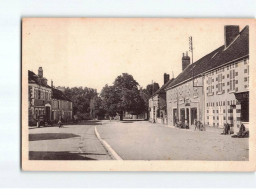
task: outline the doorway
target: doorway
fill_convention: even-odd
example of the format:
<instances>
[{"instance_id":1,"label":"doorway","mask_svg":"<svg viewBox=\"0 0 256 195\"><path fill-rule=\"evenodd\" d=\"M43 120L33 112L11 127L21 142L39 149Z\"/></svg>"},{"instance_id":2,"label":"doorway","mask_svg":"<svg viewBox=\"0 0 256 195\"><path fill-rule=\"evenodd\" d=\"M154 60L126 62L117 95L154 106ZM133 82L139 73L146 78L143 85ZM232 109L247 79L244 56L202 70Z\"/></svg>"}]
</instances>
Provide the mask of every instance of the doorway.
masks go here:
<instances>
[{"instance_id":1,"label":"doorway","mask_svg":"<svg viewBox=\"0 0 256 195\"><path fill-rule=\"evenodd\" d=\"M50 108L51 107L47 106L44 108L46 109L45 116L47 121L50 121Z\"/></svg>"},{"instance_id":2,"label":"doorway","mask_svg":"<svg viewBox=\"0 0 256 195\"><path fill-rule=\"evenodd\" d=\"M189 117L190 119L189 114L189 108L186 108L186 118L188 126L190 125L190 122Z\"/></svg>"},{"instance_id":3,"label":"doorway","mask_svg":"<svg viewBox=\"0 0 256 195\"><path fill-rule=\"evenodd\" d=\"M181 108L183 109L180 109L180 119L182 123L185 123L185 108Z\"/></svg>"},{"instance_id":4,"label":"doorway","mask_svg":"<svg viewBox=\"0 0 256 195\"><path fill-rule=\"evenodd\" d=\"M197 121L197 108L191 108L191 125L194 125L195 121L196 119Z\"/></svg>"}]
</instances>

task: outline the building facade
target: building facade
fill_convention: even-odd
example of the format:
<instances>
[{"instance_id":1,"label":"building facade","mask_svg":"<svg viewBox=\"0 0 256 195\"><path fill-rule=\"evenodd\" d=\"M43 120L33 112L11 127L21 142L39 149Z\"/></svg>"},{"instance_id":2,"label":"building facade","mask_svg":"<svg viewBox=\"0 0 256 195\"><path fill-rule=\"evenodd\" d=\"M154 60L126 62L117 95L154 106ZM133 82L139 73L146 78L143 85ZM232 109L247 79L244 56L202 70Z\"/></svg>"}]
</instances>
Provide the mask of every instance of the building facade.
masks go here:
<instances>
[{"instance_id":1,"label":"building facade","mask_svg":"<svg viewBox=\"0 0 256 195\"><path fill-rule=\"evenodd\" d=\"M63 92L47 84L47 79L43 77L43 71L42 67L39 67L37 76L33 71L28 71L28 99L29 125L36 125L38 120L43 118L45 121L52 122L57 122L61 117L64 121L68 121L72 119L73 115L73 108L72 101L65 96Z\"/></svg>"},{"instance_id":2,"label":"building facade","mask_svg":"<svg viewBox=\"0 0 256 195\"><path fill-rule=\"evenodd\" d=\"M195 119L200 121L205 125L223 128L225 123L229 123L234 132L238 132L239 128L242 123L248 126L249 120L249 28L247 25L240 33L239 26L225 26L224 31L225 44L203 57L194 63L187 66L175 80L175 81L166 88L167 94L167 104L168 124L172 126L178 121L187 122L192 127L193 127Z\"/></svg>"},{"instance_id":3,"label":"building facade","mask_svg":"<svg viewBox=\"0 0 256 195\"><path fill-rule=\"evenodd\" d=\"M167 120L166 99L166 93L165 89L173 80L172 78L170 81L169 76L169 74L164 73L164 82L163 86L159 89L150 97L148 101L149 105L149 121L153 122L154 123L158 123L167 124Z\"/></svg>"},{"instance_id":4,"label":"building facade","mask_svg":"<svg viewBox=\"0 0 256 195\"><path fill-rule=\"evenodd\" d=\"M47 83L47 79L43 77L43 70L41 66L38 71L38 75L31 71L28 71L28 89L29 89L28 93L29 100L28 98L29 112L29 125L36 125L37 121L39 117L44 116L46 121L50 121L51 119L51 100L52 92L51 88Z\"/></svg>"}]
</instances>

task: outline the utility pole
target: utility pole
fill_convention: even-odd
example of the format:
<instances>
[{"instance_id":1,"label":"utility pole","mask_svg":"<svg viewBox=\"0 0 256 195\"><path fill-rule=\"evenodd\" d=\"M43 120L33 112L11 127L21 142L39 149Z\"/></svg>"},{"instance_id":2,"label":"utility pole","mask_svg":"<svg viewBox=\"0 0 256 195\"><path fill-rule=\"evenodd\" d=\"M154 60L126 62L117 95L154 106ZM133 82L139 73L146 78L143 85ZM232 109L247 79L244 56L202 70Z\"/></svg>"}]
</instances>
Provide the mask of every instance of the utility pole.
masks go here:
<instances>
[{"instance_id":1,"label":"utility pole","mask_svg":"<svg viewBox=\"0 0 256 195\"><path fill-rule=\"evenodd\" d=\"M192 36L190 36L189 39L189 51L191 52L192 60L192 65L193 63L193 43Z\"/></svg>"}]
</instances>

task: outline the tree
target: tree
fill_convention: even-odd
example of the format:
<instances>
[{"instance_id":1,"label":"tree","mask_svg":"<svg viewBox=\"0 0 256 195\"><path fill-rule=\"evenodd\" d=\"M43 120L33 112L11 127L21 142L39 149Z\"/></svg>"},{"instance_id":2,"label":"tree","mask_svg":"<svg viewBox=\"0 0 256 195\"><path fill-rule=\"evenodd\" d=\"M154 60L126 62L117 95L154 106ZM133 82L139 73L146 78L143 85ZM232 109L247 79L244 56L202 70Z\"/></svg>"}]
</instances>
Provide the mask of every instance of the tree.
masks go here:
<instances>
[{"instance_id":1,"label":"tree","mask_svg":"<svg viewBox=\"0 0 256 195\"><path fill-rule=\"evenodd\" d=\"M151 84L148 84L145 90L143 91L150 96L151 96L160 88L158 83L153 82L155 83Z\"/></svg>"},{"instance_id":2,"label":"tree","mask_svg":"<svg viewBox=\"0 0 256 195\"><path fill-rule=\"evenodd\" d=\"M95 89L84 87L74 87L72 88L65 88L64 94L70 99L72 100L73 104L73 110L74 114L83 119L89 119L90 117L90 102L96 95L97 97L97 92Z\"/></svg>"},{"instance_id":3,"label":"tree","mask_svg":"<svg viewBox=\"0 0 256 195\"><path fill-rule=\"evenodd\" d=\"M98 95L96 96L95 97L91 99L90 104L90 114L91 118L103 119L105 115L106 112L104 108L103 107L102 100Z\"/></svg>"},{"instance_id":4,"label":"tree","mask_svg":"<svg viewBox=\"0 0 256 195\"><path fill-rule=\"evenodd\" d=\"M102 89L101 95L104 107L107 112L110 116L114 116L118 113L120 115L120 119L122 120L123 114L125 111L129 112L133 114L139 114L144 111L144 102L141 96L140 97L140 92L138 89L138 85L139 85L132 75L130 75L127 73L123 73L122 75L118 76L115 80L112 87L107 85Z\"/></svg>"}]
</instances>

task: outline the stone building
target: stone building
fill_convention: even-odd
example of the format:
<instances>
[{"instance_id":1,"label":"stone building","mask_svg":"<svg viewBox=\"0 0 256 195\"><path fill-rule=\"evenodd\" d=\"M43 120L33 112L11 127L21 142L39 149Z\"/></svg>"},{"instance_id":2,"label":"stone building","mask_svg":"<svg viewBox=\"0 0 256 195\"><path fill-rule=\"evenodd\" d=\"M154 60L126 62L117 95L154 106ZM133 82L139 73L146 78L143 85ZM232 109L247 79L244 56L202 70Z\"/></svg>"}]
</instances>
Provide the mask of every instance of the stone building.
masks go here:
<instances>
[{"instance_id":1,"label":"stone building","mask_svg":"<svg viewBox=\"0 0 256 195\"><path fill-rule=\"evenodd\" d=\"M31 71L28 71L28 96L29 118L29 125L36 125L39 118L44 118L44 120L51 122L57 122L61 117L64 121L68 121L72 119L73 111L72 101L65 96L63 92L53 87L53 83L51 87L47 83L47 79L43 77L43 70L40 66L38 70L38 75Z\"/></svg>"},{"instance_id":2,"label":"stone building","mask_svg":"<svg viewBox=\"0 0 256 195\"><path fill-rule=\"evenodd\" d=\"M242 121L246 127L249 122L249 27L247 26L239 33L239 26L225 26L225 43L215 54L214 58L217 59L209 63L209 70L205 72L204 77L205 96L206 118L206 124L210 126L223 127L225 123L229 123L235 132L238 132L240 126Z\"/></svg>"},{"instance_id":3,"label":"stone building","mask_svg":"<svg viewBox=\"0 0 256 195\"><path fill-rule=\"evenodd\" d=\"M51 98L52 92L51 88L47 83L47 79L43 77L43 71L42 67L39 67L38 71L38 75L31 71L28 71L28 90L29 88L28 94L29 120L29 125L36 125L37 120L40 116L44 116L47 121L51 121Z\"/></svg>"},{"instance_id":4,"label":"stone building","mask_svg":"<svg viewBox=\"0 0 256 195\"><path fill-rule=\"evenodd\" d=\"M166 86L170 84L173 80L172 78L170 81L169 74L164 73L164 82L163 86L156 91L149 99L149 121L158 123L167 124L167 119L166 102L166 92L165 90Z\"/></svg>"},{"instance_id":5,"label":"stone building","mask_svg":"<svg viewBox=\"0 0 256 195\"><path fill-rule=\"evenodd\" d=\"M224 31L224 45L213 51L192 64L187 65L181 65L184 69L174 81L166 87L167 99L167 104L168 124L172 126L178 121L187 122L191 128L194 124L195 118L203 123L203 124L222 128L225 123L229 123L234 131L237 132L241 122L248 123L249 121L249 52L249 28L247 25L240 33L239 26L225 26Z\"/></svg>"}]
</instances>

